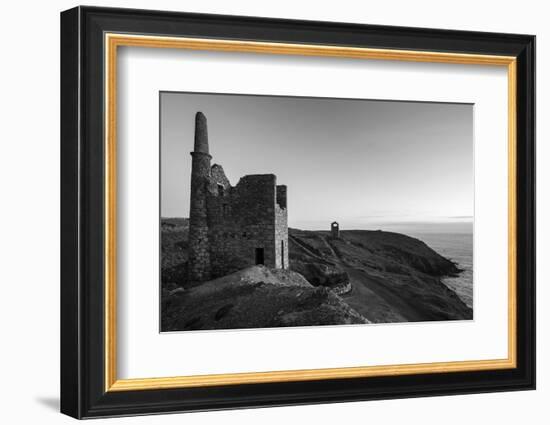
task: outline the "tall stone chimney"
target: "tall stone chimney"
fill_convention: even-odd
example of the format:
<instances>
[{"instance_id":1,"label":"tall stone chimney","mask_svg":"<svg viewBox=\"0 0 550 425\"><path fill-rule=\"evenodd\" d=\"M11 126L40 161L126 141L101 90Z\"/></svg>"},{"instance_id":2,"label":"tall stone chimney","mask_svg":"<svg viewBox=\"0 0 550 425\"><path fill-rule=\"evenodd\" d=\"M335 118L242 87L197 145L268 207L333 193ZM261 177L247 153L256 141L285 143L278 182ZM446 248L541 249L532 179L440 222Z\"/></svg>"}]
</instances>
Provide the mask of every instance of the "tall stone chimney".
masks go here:
<instances>
[{"instance_id":1,"label":"tall stone chimney","mask_svg":"<svg viewBox=\"0 0 550 425\"><path fill-rule=\"evenodd\" d=\"M211 156L209 152L207 128L207 121L205 115L201 112L197 112L195 118L195 129L194 150L191 154L192 158L190 210L189 217L190 221L189 226L189 248L188 275L190 283L195 283L210 280L211 270L208 234L207 209L206 200L207 182L210 175L211 163Z\"/></svg>"}]
</instances>

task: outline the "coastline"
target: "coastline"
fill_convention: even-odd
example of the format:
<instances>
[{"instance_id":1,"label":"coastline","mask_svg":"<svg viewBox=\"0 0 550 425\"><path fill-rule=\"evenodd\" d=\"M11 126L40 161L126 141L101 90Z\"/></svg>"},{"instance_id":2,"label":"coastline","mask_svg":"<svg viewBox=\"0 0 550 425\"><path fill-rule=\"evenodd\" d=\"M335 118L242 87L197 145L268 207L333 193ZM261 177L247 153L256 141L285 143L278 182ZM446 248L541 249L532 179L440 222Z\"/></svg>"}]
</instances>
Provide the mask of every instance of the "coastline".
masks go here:
<instances>
[{"instance_id":1,"label":"coastline","mask_svg":"<svg viewBox=\"0 0 550 425\"><path fill-rule=\"evenodd\" d=\"M446 281L464 273L455 262L442 255L424 241L404 234L377 230L342 230L337 238L328 231L311 231L289 228L289 270L308 283L312 289L305 291L287 284L282 286L274 280L268 284L265 278L258 278L258 273L245 272L247 281L246 288L230 297L226 289L242 283L242 274L226 275L223 279L225 290L213 291L208 299L208 305L197 298L198 292L186 283L187 238L188 224L187 219L162 219L162 280L163 316L168 318L162 330L236 329L250 327L304 326L333 325L351 323L393 323L473 319L473 311ZM268 295L272 302L287 307L268 314L271 304L265 299ZM213 322L207 318L212 316L225 318ZM306 298L296 304L293 300L301 296Z\"/></svg>"},{"instance_id":2,"label":"coastline","mask_svg":"<svg viewBox=\"0 0 550 425\"><path fill-rule=\"evenodd\" d=\"M459 297L471 308L473 308L474 287L473 278L473 232L471 233L430 233L418 234L418 237L425 241L430 247L443 256L454 262L461 271L457 276L448 276L442 278L442 282L456 292Z\"/></svg>"}]
</instances>

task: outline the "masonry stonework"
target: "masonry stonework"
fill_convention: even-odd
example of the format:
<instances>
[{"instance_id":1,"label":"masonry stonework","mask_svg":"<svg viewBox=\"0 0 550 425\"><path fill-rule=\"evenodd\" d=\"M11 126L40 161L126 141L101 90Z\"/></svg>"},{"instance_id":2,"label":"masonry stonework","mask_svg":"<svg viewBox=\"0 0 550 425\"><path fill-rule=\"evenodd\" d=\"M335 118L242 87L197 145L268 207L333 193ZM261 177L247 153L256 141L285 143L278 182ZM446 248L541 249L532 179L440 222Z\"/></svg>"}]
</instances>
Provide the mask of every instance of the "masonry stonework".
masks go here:
<instances>
[{"instance_id":1,"label":"masonry stonework","mask_svg":"<svg viewBox=\"0 0 550 425\"><path fill-rule=\"evenodd\" d=\"M287 188L283 185L277 185L275 174L247 175L241 178L235 187L231 185L220 164L210 165L211 157L209 153L206 118L202 112L197 112L195 120L195 144L192 159L189 241L189 280L193 283L209 280L255 264L262 264L271 268L288 268Z\"/></svg>"}]
</instances>

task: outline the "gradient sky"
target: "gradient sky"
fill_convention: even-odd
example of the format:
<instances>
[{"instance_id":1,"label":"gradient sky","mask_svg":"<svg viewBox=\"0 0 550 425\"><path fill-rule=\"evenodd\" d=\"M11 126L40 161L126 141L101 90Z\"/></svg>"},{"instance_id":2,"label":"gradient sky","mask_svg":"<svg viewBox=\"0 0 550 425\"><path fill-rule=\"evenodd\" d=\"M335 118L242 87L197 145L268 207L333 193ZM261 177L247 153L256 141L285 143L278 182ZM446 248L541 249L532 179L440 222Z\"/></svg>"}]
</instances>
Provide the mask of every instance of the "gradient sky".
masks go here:
<instances>
[{"instance_id":1,"label":"gradient sky","mask_svg":"<svg viewBox=\"0 0 550 425\"><path fill-rule=\"evenodd\" d=\"M337 220L342 228L369 229L383 223L435 222L446 223L471 222L473 214L473 104L457 104L263 96L204 94L161 92L161 213L163 217L188 217L191 161L189 153L193 147L195 113L200 110L207 116L210 150L213 163L221 163L232 185L236 185L240 177L249 174L276 174L278 184L288 185L288 213L290 226L306 229L328 229L330 221Z\"/></svg>"}]
</instances>

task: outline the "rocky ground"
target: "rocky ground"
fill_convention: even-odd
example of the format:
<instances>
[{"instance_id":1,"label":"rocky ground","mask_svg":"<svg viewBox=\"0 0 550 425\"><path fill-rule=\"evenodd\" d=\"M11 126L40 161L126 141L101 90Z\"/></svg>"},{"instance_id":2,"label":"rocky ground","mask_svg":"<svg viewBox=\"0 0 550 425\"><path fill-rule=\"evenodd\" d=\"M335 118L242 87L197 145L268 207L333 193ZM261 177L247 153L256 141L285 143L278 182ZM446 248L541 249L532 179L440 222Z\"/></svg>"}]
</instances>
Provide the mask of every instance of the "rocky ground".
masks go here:
<instances>
[{"instance_id":1,"label":"rocky ground","mask_svg":"<svg viewBox=\"0 0 550 425\"><path fill-rule=\"evenodd\" d=\"M287 270L272 270L262 266L253 266L248 268L188 289L180 288L173 290L170 296L164 298L163 304L162 327L163 331L278 327L293 326L353 324L369 322L353 309L331 290L325 287L314 287L298 273Z\"/></svg>"},{"instance_id":2,"label":"rocky ground","mask_svg":"<svg viewBox=\"0 0 550 425\"><path fill-rule=\"evenodd\" d=\"M162 327L163 331L178 330L219 329L392 322L472 319L472 310L463 303L455 293L441 282L442 277L460 273L456 265L438 254L421 241L401 234L387 232L355 230L341 231L338 239L331 238L329 232L289 229L289 242L290 270L271 270L261 266L255 266L189 289L185 282L188 219L176 219L162 220Z\"/></svg>"}]
</instances>

